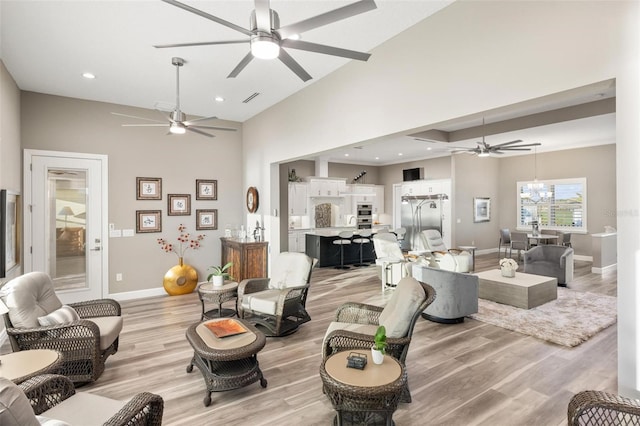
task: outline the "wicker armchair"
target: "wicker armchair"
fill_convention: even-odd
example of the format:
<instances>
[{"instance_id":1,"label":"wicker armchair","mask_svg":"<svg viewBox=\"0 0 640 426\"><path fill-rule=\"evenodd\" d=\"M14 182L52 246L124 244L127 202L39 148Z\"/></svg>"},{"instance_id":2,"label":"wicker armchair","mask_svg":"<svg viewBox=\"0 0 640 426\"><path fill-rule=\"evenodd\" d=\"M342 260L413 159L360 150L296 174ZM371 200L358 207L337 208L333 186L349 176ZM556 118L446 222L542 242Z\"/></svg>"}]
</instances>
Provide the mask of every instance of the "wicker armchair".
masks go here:
<instances>
[{"instance_id":1,"label":"wicker armchair","mask_svg":"<svg viewBox=\"0 0 640 426\"><path fill-rule=\"evenodd\" d=\"M13 279L0 289L0 301L7 305L9 312L3 315L5 326L13 352L32 349L51 349L62 353L62 361L60 373L68 377L77 385L94 381L104 372L106 358L117 352L119 343L119 334L122 328L121 306L117 301L109 299L95 300L69 304L80 318L73 321L43 326L39 325L38 318L60 309L62 305L55 293L51 279L47 274L40 272L32 272Z\"/></svg>"},{"instance_id":2,"label":"wicker armchair","mask_svg":"<svg viewBox=\"0 0 640 426\"><path fill-rule=\"evenodd\" d=\"M312 270L317 263L317 259L313 259L302 253L283 252L273 261L273 270L271 278L254 278L242 280L238 288L238 316L260 326L267 336L281 336L289 334L297 330L300 325L311 320L305 308Z\"/></svg>"},{"instance_id":3,"label":"wicker armchair","mask_svg":"<svg viewBox=\"0 0 640 426\"><path fill-rule=\"evenodd\" d=\"M331 323L325 335L323 346L323 359L337 352L356 349L367 350L373 346L375 331L380 324L385 325L387 332L387 344L386 353L394 357L404 365L405 363L415 324L420 315L434 300L436 296L435 290L429 285L418 281L410 277L405 277L399 283L391 298L384 308L377 306L360 303L348 302L337 308L335 321ZM410 402L411 398L407 384L403 392L401 402Z\"/></svg>"},{"instance_id":4,"label":"wicker armchair","mask_svg":"<svg viewBox=\"0 0 640 426\"><path fill-rule=\"evenodd\" d=\"M32 378L18 385L28 399L35 414L73 424L81 424L86 425L101 424L111 426L161 425L164 405L162 397L146 392L139 393L127 402L112 400L108 398L86 393L76 393L72 382L66 377L59 375L40 375Z\"/></svg>"},{"instance_id":5,"label":"wicker armchair","mask_svg":"<svg viewBox=\"0 0 640 426\"><path fill-rule=\"evenodd\" d=\"M568 406L567 417L568 415L568 425L573 426L591 425L595 426L608 425L614 426L635 425L640 425L640 401L627 398L600 391L583 391L573 396Z\"/></svg>"}]
</instances>

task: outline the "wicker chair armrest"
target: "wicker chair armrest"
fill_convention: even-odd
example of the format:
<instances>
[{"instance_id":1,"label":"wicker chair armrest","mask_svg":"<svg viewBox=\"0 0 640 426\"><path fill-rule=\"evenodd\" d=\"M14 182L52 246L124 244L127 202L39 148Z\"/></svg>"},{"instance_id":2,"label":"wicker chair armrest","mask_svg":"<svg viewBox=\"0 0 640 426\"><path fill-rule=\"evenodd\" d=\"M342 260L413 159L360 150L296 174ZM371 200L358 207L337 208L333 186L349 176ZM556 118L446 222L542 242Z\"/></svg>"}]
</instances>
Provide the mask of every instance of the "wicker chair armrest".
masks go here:
<instances>
[{"instance_id":1,"label":"wicker chair armrest","mask_svg":"<svg viewBox=\"0 0 640 426\"><path fill-rule=\"evenodd\" d=\"M362 324L372 324L376 325L379 323L378 318L383 309L382 307L360 303L352 302L347 302L340 306L336 311L336 316L335 321L342 322Z\"/></svg>"},{"instance_id":2,"label":"wicker chair armrest","mask_svg":"<svg viewBox=\"0 0 640 426\"><path fill-rule=\"evenodd\" d=\"M577 425L591 424L606 425L636 425L640 420L640 401L600 391L589 391L580 392L572 397L567 409L568 424L572 426Z\"/></svg>"},{"instance_id":3,"label":"wicker chair armrest","mask_svg":"<svg viewBox=\"0 0 640 426\"><path fill-rule=\"evenodd\" d=\"M241 300L243 295L265 290L268 289L268 285L270 280L269 278L250 278L248 279L242 280L239 284L237 292L238 296L238 300Z\"/></svg>"},{"instance_id":4,"label":"wicker chair armrest","mask_svg":"<svg viewBox=\"0 0 640 426\"><path fill-rule=\"evenodd\" d=\"M50 349L64 352L67 350L76 350L95 348L99 348L100 331L98 327L93 321L82 319L71 323L30 328L6 328L7 334L15 338L21 350L38 349Z\"/></svg>"},{"instance_id":5,"label":"wicker chair armrest","mask_svg":"<svg viewBox=\"0 0 640 426\"><path fill-rule=\"evenodd\" d=\"M281 290L280 301L283 302L287 300L299 298L304 291L310 287L310 284L305 284L307 285L292 287L288 287Z\"/></svg>"},{"instance_id":6,"label":"wicker chair armrest","mask_svg":"<svg viewBox=\"0 0 640 426\"><path fill-rule=\"evenodd\" d=\"M97 300L93 300L74 303L69 304L69 306L73 307L81 318L101 317L108 316L121 316L121 306L116 300L110 299L99 299Z\"/></svg>"},{"instance_id":7,"label":"wicker chair armrest","mask_svg":"<svg viewBox=\"0 0 640 426\"><path fill-rule=\"evenodd\" d=\"M374 340L374 336L370 334L364 334L346 330L334 330L326 337L323 352L324 357L343 350L349 350L353 349L368 350L373 346ZM392 338L388 337L386 352L390 355L399 360L403 360L403 354L411 341L411 337Z\"/></svg>"},{"instance_id":8,"label":"wicker chair armrest","mask_svg":"<svg viewBox=\"0 0 640 426\"><path fill-rule=\"evenodd\" d=\"M163 398L158 395L146 392L142 392L134 396L122 409L103 424L103 426L134 426L138 425L153 426L158 426L162 424L162 419L164 404Z\"/></svg>"},{"instance_id":9,"label":"wicker chair armrest","mask_svg":"<svg viewBox=\"0 0 640 426\"><path fill-rule=\"evenodd\" d=\"M33 410L36 415L39 415L65 400L75 394L75 389L72 381L68 378L62 375L46 374L42 374L29 379L23 382L18 385L22 390L30 401Z\"/></svg>"}]
</instances>

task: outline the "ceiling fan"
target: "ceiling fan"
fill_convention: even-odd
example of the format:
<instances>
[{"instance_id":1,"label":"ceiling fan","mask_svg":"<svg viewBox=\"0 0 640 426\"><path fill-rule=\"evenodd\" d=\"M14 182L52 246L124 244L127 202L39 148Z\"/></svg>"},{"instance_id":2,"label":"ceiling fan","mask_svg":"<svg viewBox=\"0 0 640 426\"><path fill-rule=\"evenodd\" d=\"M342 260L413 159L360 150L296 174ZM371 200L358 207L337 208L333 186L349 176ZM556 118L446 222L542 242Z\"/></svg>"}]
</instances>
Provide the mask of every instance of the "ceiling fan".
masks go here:
<instances>
[{"instance_id":1,"label":"ceiling fan","mask_svg":"<svg viewBox=\"0 0 640 426\"><path fill-rule=\"evenodd\" d=\"M489 145L485 140L485 136L483 131L482 141L477 143L476 148L467 148L457 147L452 149L451 152L457 153L462 152L476 155L479 157L486 157L492 154L503 154L504 152L517 151L530 151L532 147L541 145L541 143L537 143L521 144L523 141L519 139L495 145ZM485 125L485 121L483 117L482 123L483 129Z\"/></svg>"},{"instance_id":2,"label":"ceiling fan","mask_svg":"<svg viewBox=\"0 0 640 426\"><path fill-rule=\"evenodd\" d=\"M490 145L484 141L484 136L482 142L477 142L477 146L474 148L455 148L450 152L463 152L476 155L479 157L486 157L491 155L489 154L503 154L504 152L517 151L530 151L532 147L541 145L541 143L535 143L515 145L524 141L520 140L516 140L495 145Z\"/></svg>"},{"instance_id":3,"label":"ceiling fan","mask_svg":"<svg viewBox=\"0 0 640 426\"><path fill-rule=\"evenodd\" d=\"M112 112L113 115L155 122L152 124L123 124L122 127L158 127L169 126L169 134L184 134L187 130L208 137L215 137L214 135L199 129L204 129L230 131L235 131L238 129L222 127L194 124L203 121L217 118L216 116L186 120L186 116L180 109L179 76L179 68L185 64L184 58L172 57L172 63L176 68L176 105L174 110L169 113L163 111L157 110L163 117L163 121L143 117L135 116Z\"/></svg>"},{"instance_id":4,"label":"ceiling fan","mask_svg":"<svg viewBox=\"0 0 640 426\"><path fill-rule=\"evenodd\" d=\"M295 49L365 61L369 58L371 54L298 40L299 36L302 32L310 30L372 10L377 8L374 0L362 0L333 10L280 28L279 15L275 10L271 9L269 0L255 0L255 8L251 13L249 30L175 0L161 0L167 3L225 26L248 36L246 39L234 40L155 45L156 48L165 48L244 43L250 43L251 50L230 73L227 78L234 78L256 57L262 59L273 59L278 58L301 79L305 82L312 78L283 48Z\"/></svg>"}]
</instances>

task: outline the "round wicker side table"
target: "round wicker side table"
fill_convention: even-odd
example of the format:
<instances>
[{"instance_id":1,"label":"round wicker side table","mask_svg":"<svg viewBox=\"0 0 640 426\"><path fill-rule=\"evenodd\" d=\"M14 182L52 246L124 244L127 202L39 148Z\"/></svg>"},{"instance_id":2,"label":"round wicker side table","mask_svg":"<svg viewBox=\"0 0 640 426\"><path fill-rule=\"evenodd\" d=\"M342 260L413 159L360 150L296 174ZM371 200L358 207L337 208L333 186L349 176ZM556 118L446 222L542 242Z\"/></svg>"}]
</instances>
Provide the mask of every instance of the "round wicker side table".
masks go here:
<instances>
[{"instance_id":1,"label":"round wicker side table","mask_svg":"<svg viewBox=\"0 0 640 426\"><path fill-rule=\"evenodd\" d=\"M231 317L237 314L237 309L222 308L222 304L225 302L236 299L237 301L237 294L238 282L227 281L221 286L217 287L209 282L203 282L198 284L197 289L198 295L202 305L202 311L201 320L225 317ZM218 308L206 311L205 302L213 303L217 304Z\"/></svg>"},{"instance_id":2,"label":"round wicker side table","mask_svg":"<svg viewBox=\"0 0 640 426\"><path fill-rule=\"evenodd\" d=\"M362 371L357 369L347 367L347 358L352 351L343 351L335 354L324 360L320 368L320 374L323 384L324 391L337 413L333 423L339 426L355 424L360 425L393 425L392 416L398 404L407 379L405 367L391 356L385 355L383 364L377 366L370 360Z\"/></svg>"},{"instance_id":3,"label":"round wicker side table","mask_svg":"<svg viewBox=\"0 0 640 426\"><path fill-rule=\"evenodd\" d=\"M57 373L62 364L62 356L58 351L47 349L33 349L5 354L0 356L0 376L11 380L17 384L37 375L49 373L53 374Z\"/></svg>"}]
</instances>

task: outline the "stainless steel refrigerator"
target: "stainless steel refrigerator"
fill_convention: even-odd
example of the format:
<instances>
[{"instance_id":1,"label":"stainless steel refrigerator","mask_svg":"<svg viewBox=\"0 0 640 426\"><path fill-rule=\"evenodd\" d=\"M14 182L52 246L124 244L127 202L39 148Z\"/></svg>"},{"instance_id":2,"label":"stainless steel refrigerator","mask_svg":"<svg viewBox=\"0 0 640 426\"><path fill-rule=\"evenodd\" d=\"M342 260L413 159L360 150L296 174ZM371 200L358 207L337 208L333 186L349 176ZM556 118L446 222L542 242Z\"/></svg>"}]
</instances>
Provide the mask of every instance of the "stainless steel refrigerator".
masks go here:
<instances>
[{"instance_id":1,"label":"stainless steel refrigerator","mask_svg":"<svg viewBox=\"0 0 640 426\"><path fill-rule=\"evenodd\" d=\"M443 200L449 199L446 194L433 194L429 195L405 195L401 197L401 226L406 229L405 237L401 244L402 250L421 250L425 248L420 235L423 230L436 229L442 234L443 206Z\"/></svg>"}]
</instances>

